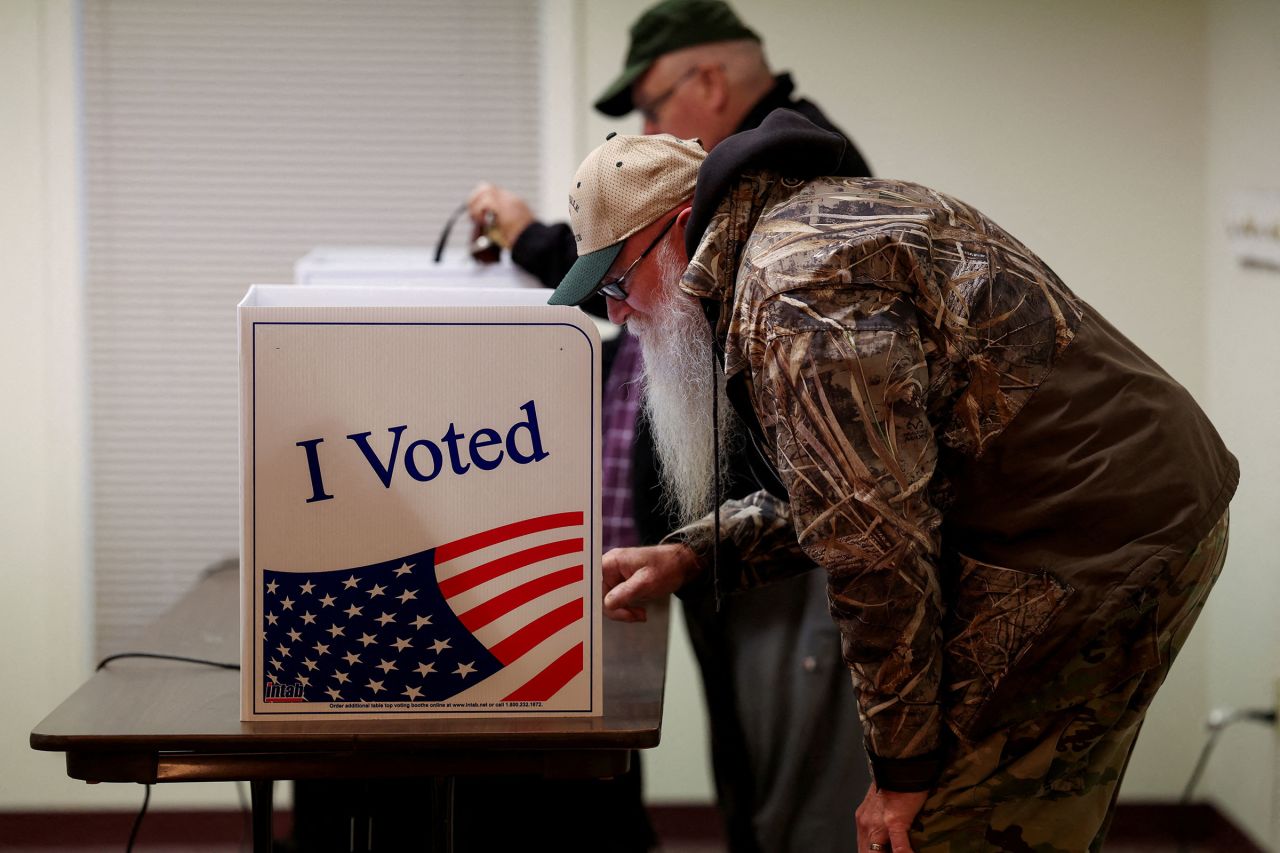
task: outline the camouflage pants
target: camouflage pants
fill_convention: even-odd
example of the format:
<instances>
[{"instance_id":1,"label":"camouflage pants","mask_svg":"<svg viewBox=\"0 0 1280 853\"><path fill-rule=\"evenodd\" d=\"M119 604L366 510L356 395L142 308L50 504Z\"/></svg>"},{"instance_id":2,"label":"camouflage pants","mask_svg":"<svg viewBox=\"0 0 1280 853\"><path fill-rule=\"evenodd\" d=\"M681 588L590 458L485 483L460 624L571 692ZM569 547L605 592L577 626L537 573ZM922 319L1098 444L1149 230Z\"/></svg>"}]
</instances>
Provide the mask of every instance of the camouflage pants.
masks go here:
<instances>
[{"instance_id":1,"label":"camouflage pants","mask_svg":"<svg viewBox=\"0 0 1280 853\"><path fill-rule=\"evenodd\" d=\"M1026 718L973 743L957 744L939 782L913 827L912 840L916 853L967 853L971 851L1009 851L1013 853L1076 853L1099 850L1108 827L1119 786L1149 704L1186 639L1224 562L1228 523L1226 514L1180 565L1174 564L1165 579L1146 601L1115 620L1067 665L1044 696L1030 703ZM1089 689L1114 661L1137 659L1151 663L1095 695Z\"/></svg>"}]
</instances>

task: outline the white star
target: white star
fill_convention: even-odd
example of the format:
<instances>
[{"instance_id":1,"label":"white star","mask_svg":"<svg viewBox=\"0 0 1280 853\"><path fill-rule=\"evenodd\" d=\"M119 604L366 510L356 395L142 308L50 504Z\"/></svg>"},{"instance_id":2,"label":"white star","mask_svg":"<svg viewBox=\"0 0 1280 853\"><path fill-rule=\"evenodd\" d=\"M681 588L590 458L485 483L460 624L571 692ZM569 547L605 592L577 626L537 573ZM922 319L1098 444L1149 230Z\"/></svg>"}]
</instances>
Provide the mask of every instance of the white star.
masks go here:
<instances>
[{"instance_id":1,"label":"white star","mask_svg":"<svg viewBox=\"0 0 1280 853\"><path fill-rule=\"evenodd\" d=\"M354 618L354 617L362 614L362 607L359 607L353 604L345 611L349 618Z\"/></svg>"},{"instance_id":2,"label":"white star","mask_svg":"<svg viewBox=\"0 0 1280 853\"><path fill-rule=\"evenodd\" d=\"M402 566L395 570L395 574L397 577L410 572L414 566L405 562Z\"/></svg>"},{"instance_id":3,"label":"white star","mask_svg":"<svg viewBox=\"0 0 1280 853\"><path fill-rule=\"evenodd\" d=\"M433 650L438 653L450 647L449 639L436 640L432 645Z\"/></svg>"},{"instance_id":4,"label":"white star","mask_svg":"<svg viewBox=\"0 0 1280 853\"><path fill-rule=\"evenodd\" d=\"M416 599L417 590L406 590L398 597L402 604L410 600Z\"/></svg>"},{"instance_id":5,"label":"white star","mask_svg":"<svg viewBox=\"0 0 1280 853\"><path fill-rule=\"evenodd\" d=\"M366 686L376 694L384 690L383 682L377 681L371 679Z\"/></svg>"},{"instance_id":6,"label":"white star","mask_svg":"<svg viewBox=\"0 0 1280 853\"><path fill-rule=\"evenodd\" d=\"M337 701L341 700L341 696L340 691L336 688L328 688L326 692L332 700Z\"/></svg>"},{"instance_id":7,"label":"white star","mask_svg":"<svg viewBox=\"0 0 1280 853\"><path fill-rule=\"evenodd\" d=\"M417 669L417 673L422 677L435 672L434 664L420 663Z\"/></svg>"},{"instance_id":8,"label":"white star","mask_svg":"<svg viewBox=\"0 0 1280 853\"><path fill-rule=\"evenodd\" d=\"M301 594L311 594L314 588L314 584L308 580L301 586Z\"/></svg>"},{"instance_id":9,"label":"white star","mask_svg":"<svg viewBox=\"0 0 1280 853\"><path fill-rule=\"evenodd\" d=\"M332 596L327 594L321 598L321 602L323 607L333 606L336 599Z\"/></svg>"},{"instance_id":10,"label":"white star","mask_svg":"<svg viewBox=\"0 0 1280 853\"><path fill-rule=\"evenodd\" d=\"M314 647L314 648L318 657L328 653L329 645L317 642Z\"/></svg>"},{"instance_id":11,"label":"white star","mask_svg":"<svg viewBox=\"0 0 1280 853\"><path fill-rule=\"evenodd\" d=\"M475 672L475 666L471 663L462 664L460 663L457 670L453 673L459 675L465 679L467 675Z\"/></svg>"},{"instance_id":12,"label":"white star","mask_svg":"<svg viewBox=\"0 0 1280 853\"><path fill-rule=\"evenodd\" d=\"M301 617L305 625L306 624L314 624L315 616L309 612L305 612Z\"/></svg>"},{"instance_id":13,"label":"white star","mask_svg":"<svg viewBox=\"0 0 1280 853\"><path fill-rule=\"evenodd\" d=\"M349 682L349 674L344 672L339 671L335 671L334 678L340 683L344 684Z\"/></svg>"},{"instance_id":14,"label":"white star","mask_svg":"<svg viewBox=\"0 0 1280 853\"><path fill-rule=\"evenodd\" d=\"M384 612L374 621L378 621L384 628L387 624L395 621L394 615Z\"/></svg>"},{"instance_id":15,"label":"white star","mask_svg":"<svg viewBox=\"0 0 1280 853\"><path fill-rule=\"evenodd\" d=\"M301 633L295 629L291 629L288 633L288 636L295 642L301 640Z\"/></svg>"},{"instance_id":16,"label":"white star","mask_svg":"<svg viewBox=\"0 0 1280 853\"><path fill-rule=\"evenodd\" d=\"M411 700L421 699L421 688L415 687L408 687L402 693Z\"/></svg>"},{"instance_id":17,"label":"white star","mask_svg":"<svg viewBox=\"0 0 1280 853\"><path fill-rule=\"evenodd\" d=\"M286 596L281 602L282 608L286 610L291 610L294 603L291 599Z\"/></svg>"},{"instance_id":18,"label":"white star","mask_svg":"<svg viewBox=\"0 0 1280 853\"><path fill-rule=\"evenodd\" d=\"M376 638L372 635L364 633L359 641L367 648L367 646L376 642Z\"/></svg>"},{"instance_id":19,"label":"white star","mask_svg":"<svg viewBox=\"0 0 1280 853\"><path fill-rule=\"evenodd\" d=\"M334 623L328 630L332 637L336 638L336 637L344 635L344 628L335 624Z\"/></svg>"},{"instance_id":20,"label":"white star","mask_svg":"<svg viewBox=\"0 0 1280 853\"><path fill-rule=\"evenodd\" d=\"M289 649L282 644L277 648L282 657L289 657L290 653Z\"/></svg>"},{"instance_id":21,"label":"white star","mask_svg":"<svg viewBox=\"0 0 1280 853\"><path fill-rule=\"evenodd\" d=\"M271 613L266 613L266 619L269 625L273 625L277 624L278 618L275 614Z\"/></svg>"},{"instance_id":22,"label":"white star","mask_svg":"<svg viewBox=\"0 0 1280 853\"><path fill-rule=\"evenodd\" d=\"M413 624L416 629L431 624L431 617L426 615L420 615L414 619Z\"/></svg>"},{"instance_id":23,"label":"white star","mask_svg":"<svg viewBox=\"0 0 1280 853\"><path fill-rule=\"evenodd\" d=\"M318 666L317 662L308 658L309 659L304 659L303 663L309 670L314 671Z\"/></svg>"},{"instance_id":24,"label":"white star","mask_svg":"<svg viewBox=\"0 0 1280 853\"><path fill-rule=\"evenodd\" d=\"M278 660L274 658L270 659L270 663L274 668L279 669L282 667L282 663Z\"/></svg>"},{"instance_id":25,"label":"white star","mask_svg":"<svg viewBox=\"0 0 1280 853\"><path fill-rule=\"evenodd\" d=\"M344 584L344 588L358 588L358 581L353 575L343 582Z\"/></svg>"},{"instance_id":26,"label":"white star","mask_svg":"<svg viewBox=\"0 0 1280 853\"><path fill-rule=\"evenodd\" d=\"M277 591L278 587L278 583L273 580L266 587L267 591L273 594Z\"/></svg>"},{"instance_id":27,"label":"white star","mask_svg":"<svg viewBox=\"0 0 1280 853\"><path fill-rule=\"evenodd\" d=\"M396 669L396 665L393 661L383 660L375 667L383 670L384 673L388 673Z\"/></svg>"},{"instance_id":28,"label":"white star","mask_svg":"<svg viewBox=\"0 0 1280 853\"><path fill-rule=\"evenodd\" d=\"M392 645L399 651L403 651L406 649L411 647L411 642L407 639L402 638L396 640Z\"/></svg>"},{"instance_id":29,"label":"white star","mask_svg":"<svg viewBox=\"0 0 1280 853\"><path fill-rule=\"evenodd\" d=\"M383 595L385 591L385 587L375 584L369 591L370 598L375 597Z\"/></svg>"},{"instance_id":30,"label":"white star","mask_svg":"<svg viewBox=\"0 0 1280 853\"><path fill-rule=\"evenodd\" d=\"M303 687L308 687L310 682L308 677L300 675L297 678L297 682L303 685Z\"/></svg>"},{"instance_id":31,"label":"white star","mask_svg":"<svg viewBox=\"0 0 1280 853\"><path fill-rule=\"evenodd\" d=\"M343 657L349 665L353 665L362 662L358 653L350 652Z\"/></svg>"}]
</instances>

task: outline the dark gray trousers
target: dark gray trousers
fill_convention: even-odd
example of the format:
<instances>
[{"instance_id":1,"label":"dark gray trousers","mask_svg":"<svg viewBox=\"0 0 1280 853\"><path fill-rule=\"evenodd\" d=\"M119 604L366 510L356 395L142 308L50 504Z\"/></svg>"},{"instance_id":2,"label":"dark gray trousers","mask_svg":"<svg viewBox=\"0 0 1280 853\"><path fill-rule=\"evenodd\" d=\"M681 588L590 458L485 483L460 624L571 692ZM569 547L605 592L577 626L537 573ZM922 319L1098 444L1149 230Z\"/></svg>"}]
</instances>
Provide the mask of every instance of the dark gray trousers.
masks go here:
<instances>
[{"instance_id":1,"label":"dark gray trousers","mask_svg":"<svg viewBox=\"0 0 1280 853\"><path fill-rule=\"evenodd\" d=\"M854 813L871 782L850 676L841 658L839 634L828 613L825 572L816 569L784 581L724 598L718 613L712 595L682 602L688 631L702 673L710 727L713 773L732 853L787 853L791 851L857 851Z\"/></svg>"}]
</instances>

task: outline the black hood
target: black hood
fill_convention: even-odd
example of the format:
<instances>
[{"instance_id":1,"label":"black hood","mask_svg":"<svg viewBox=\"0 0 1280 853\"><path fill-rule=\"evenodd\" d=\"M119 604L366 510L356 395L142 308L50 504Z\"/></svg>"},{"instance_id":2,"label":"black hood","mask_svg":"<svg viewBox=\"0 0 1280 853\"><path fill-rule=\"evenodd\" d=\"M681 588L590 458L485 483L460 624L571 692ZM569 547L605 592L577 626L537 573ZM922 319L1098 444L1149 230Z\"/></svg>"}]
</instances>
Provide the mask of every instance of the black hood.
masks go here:
<instances>
[{"instance_id":1,"label":"black hood","mask_svg":"<svg viewBox=\"0 0 1280 853\"><path fill-rule=\"evenodd\" d=\"M865 165L856 151L841 134L823 129L799 113L789 109L777 109L770 113L758 127L732 135L715 147L699 169L690 219L685 232L686 251L692 257L721 201L742 175L748 172L770 170L788 178L807 179L823 176L857 176L865 174Z\"/></svg>"}]
</instances>

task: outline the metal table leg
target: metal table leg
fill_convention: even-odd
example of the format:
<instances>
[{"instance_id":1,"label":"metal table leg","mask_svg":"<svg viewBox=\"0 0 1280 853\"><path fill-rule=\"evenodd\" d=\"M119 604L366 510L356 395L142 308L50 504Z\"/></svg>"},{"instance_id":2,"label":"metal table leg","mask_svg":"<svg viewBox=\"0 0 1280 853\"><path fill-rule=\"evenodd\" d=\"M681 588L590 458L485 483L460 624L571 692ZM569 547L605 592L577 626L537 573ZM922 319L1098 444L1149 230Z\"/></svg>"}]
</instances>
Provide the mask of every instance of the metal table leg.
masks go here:
<instances>
[{"instance_id":1,"label":"metal table leg","mask_svg":"<svg viewBox=\"0 0 1280 853\"><path fill-rule=\"evenodd\" d=\"M450 776L432 778L432 813L435 819L432 825L431 853L454 853L453 832L455 778Z\"/></svg>"},{"instance_id":2,"label":"metal table leg","mask_svg":"<svg viewBox=\"0 0 1280 853\"><path fill-rule=\"evenodd\" d=\"M273 780L254 780L250 782L253 841L253 853L271 853L273 846L272 832L273 814Z\"/></svg>"}]
</instances>

